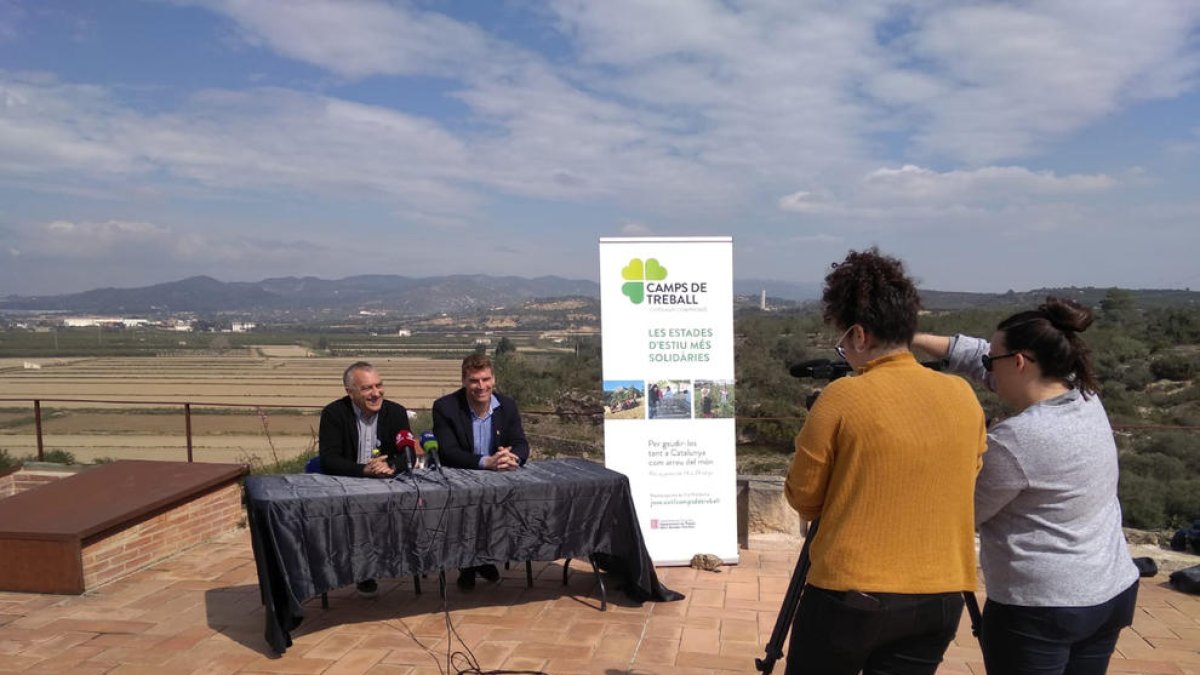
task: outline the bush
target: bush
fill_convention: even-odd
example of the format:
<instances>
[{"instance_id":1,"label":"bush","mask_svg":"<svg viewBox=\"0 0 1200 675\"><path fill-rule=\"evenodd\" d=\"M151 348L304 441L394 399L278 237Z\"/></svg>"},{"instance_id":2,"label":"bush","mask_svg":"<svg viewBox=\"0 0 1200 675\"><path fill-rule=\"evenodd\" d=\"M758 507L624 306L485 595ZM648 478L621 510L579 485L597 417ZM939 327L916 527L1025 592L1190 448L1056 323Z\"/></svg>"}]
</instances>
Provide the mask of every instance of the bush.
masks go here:
<instances>
[{"instance_id":1,"label":"bush","mask_svg":"<svg viewBox=\"0 0 1200 675\"><path fill-rule=\"evenodd\" d=\"M1186 526L1195 520L1200 518L1200 478L1189 480L1178 480L1168 483L1164 495L1164 505L1165 525L1172 529Z\"/></svg>"},{"instance_id":2,"label":"bush","mask_svg":"<svg viewBox=\"0 0 1200 675\"><path fill-rule=\"evenodd\" d=\"M1122 383L1113 381L1106 384L1103 391L1103 405L1114 423L1129 421L1140 421L1137 408L1137 402L1135 396L1129 392L1126 386Z\"/></svg>"},{"instance_id":3,"label":"bush","mask_svg":"<svg viewBox=\"0 0 1200 675\"><path fill-rule=\"evenodd\" d=\"M1168 430L1157 430L1151 432L1135 446L1139 455L1148 456L1165 456L1179 461L1183 467L1179 475L1167 476L1167 480L1175 478L1200 478L1200 436L1195 432ZM1123 457L1122 469L1126 468Z\"/></svg>"},{"instance_id":4,"label":"bush","mask_svg":"<svg viewBox=\"0 0 1200 675\"><path fill-rule=\"evenodd\" d=\"M1138 363L1128 367L1120 374L1119 379L1130 391L1143 391L1147 385L1154 381L1154 377L1149 367L1144 363Z\"/></svg>"},{"instance_id":5,"label":"bush","mask_svg":"<svg viewBox=\"0 0 1200 675\"><path fill-rule=\"evenodd\" d=\"M1140 529L1161 529L1166 522L1165 499L1157 481L1131 473L1122 472L1119 484L1119 494L1125 526Z\"/></svg>"},{"instance_id":6,"label":"bush","mask_svg":"<svg viewBox=\"0 0 1200 675\"><path fill-rule=\"evenodd\" d=\"M70 451L58 449L48 451L44 452L42 461L46 462L70 465L78 463L75 457Z\"/></svg>"},{"instance_id":7,"label":"bush","mask_svg":"<svg viewBox=\"0 0 1200 675\"><path fill-rule=\"evenodd\" d=\"M6 449L0 447L0 470L4 470L16 467L21 465L22 461L18 458L11 456Z\"/></svg>"},{"instance_id":8,"label":"bush","mask_svg":"<svg viewBox=\"0 0 1200 675\"><path fill-rule=\"evenodd\" d=\"M1180 459L1156 452L1123 455L1120 459L1120 469L1123 475L1129 473L1159 482L1165 482L1186 476L1186 469L1184 463Z\"/></svg>"},{"instance_id":9,"label":"bush","mask_svg":"<svg viewBox=\"0 0 1200 675\"><path fill-rule=\"evenodd\" d=\"M1149 366L1150 371L1156 378L1175 381L1183 381L1192 378L1195 373L1195 365L1190 357L1179 354L1168 354L1154 359Z\"/></svg>"},{"instance_id":10,"label":"bush","mask_svg":"<svg viewBox=\"0 0 1200 675\"><path fill-rule=\"evenodd\" d=\"M256 462L251 464L251 475L267 475L304 473L307 462L318 453L310 449L292 458L271 463Z\"/></svg>"}]
</instances>

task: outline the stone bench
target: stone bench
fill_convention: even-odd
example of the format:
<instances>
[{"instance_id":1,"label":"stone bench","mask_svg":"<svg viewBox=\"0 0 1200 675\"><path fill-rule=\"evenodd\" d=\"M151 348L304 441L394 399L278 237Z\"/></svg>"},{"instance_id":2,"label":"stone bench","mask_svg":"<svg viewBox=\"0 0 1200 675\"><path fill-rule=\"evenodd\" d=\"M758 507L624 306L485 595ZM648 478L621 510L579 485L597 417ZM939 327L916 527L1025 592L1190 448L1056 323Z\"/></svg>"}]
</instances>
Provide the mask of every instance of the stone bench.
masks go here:
<instances>
[{"instance_id":1,"label":"stone bench","mask_svg":"<svg viewBox=\"0 0 1200 675\"><path fill-rule=\"evenodd\" d=\"M79 594L125 575L236 527L243 519L241 479L249 470L242 465L132 460L107 463L0 500L0 591Z\"/></svg>"}]
</instances>

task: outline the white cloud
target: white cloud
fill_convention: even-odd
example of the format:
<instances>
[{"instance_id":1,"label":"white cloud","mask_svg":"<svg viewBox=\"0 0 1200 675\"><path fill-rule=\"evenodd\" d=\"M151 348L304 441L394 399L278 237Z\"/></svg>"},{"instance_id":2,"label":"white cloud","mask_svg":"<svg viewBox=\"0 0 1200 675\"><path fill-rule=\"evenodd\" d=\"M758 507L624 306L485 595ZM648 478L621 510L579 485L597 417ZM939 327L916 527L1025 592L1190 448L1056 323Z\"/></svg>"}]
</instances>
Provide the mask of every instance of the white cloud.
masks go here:
<instances>
[{"instance_id":1,"label":"white cloud","mask_svg":"<svg viewBox=\"0 0 1200 675\"><path fill-rule=\"evenodd\" d=\"M425 12L400 4L354 0L327 2L319 0L197 0L197 4L203 5L225 14L237 22L245 39L251 44L268 47L288 57L316 65L345 77L360 78L372 75L452 75L464 69L488 64L495 55L489 36L479 29L434 12Z\"/></svg>"},{"instance_id":2,"label":"white cloud","mask_svg":"<svg viewBox=\"0 0 1200 675\"><path fill-rule=\"evenodd\" d=\"M1148 165L1146 177L1074 157L1069 171L1040 155L1143 100L1194 94L1200 5L1196 0L1005 3L963 3L874 0L853 3L727 2L716 0L555 0L547 6L505 5L522 16L519 30L452 18L456 5L361 0L195 0L238 36L236 56L265 83L288 82L277 63L257 61L266 52L324 71L318 84L189 91L187 79L169 83L174 95L160 99L132 89L0 71L0 190L47 192L124 207L86 213L97 223L145 204L212 204L312 202L325 212L371 204L378 218L364 232L417 227L451 237L525 223L555 220L591 236L619 222L617 214L636 214L623 228L633 232L647 220L664 233L717 226L764 227L773 235L817 237L982 227L1089 228L1105 199L1149 184L1166 173L1154 157L1130 159ZM168 232L168 256L233 259L232 246L262 250L212 227L190 249L192 233ZM564 221L506 209L539 207L543 202L567 203L596 217ZM833 223L838 235L793 232ZM1176 147L1182 165L1191 160L1189 140ZM540 39L512 41L541 31Z\"/></svg>"},{"instance_id":3,"label":"white cloud","mask_svg":"<svg viewBox=\"0 0 1200 675\"><path fill-rule=\"evenodd\" d=\"M781 197L778 202L778 207L782 210L797 213L823 215L841 214L846 212L844 206L837 203L828 191L818 193L802 190Z\"/></svg>"},{"instance_id":4,"label":"white cloud","mask_svg":"<svg viewBox=\"0 0 1200 675\"><path fill-rule=\"evenodd\" d=\"M897 169L881 168L870 172L863 180L864 190L871 198L900 199L935 204L963 201L976 202L999 202L1036 196L1058 196L1102 191L1115 187L1116 181L1107 175L1078 175L1058 176L1049 171L1032 171L1024 167L1010 166L992 166L975 169L938 172L913 165L905 165Z\"/></svg>"},{"instance_id":5,"label":"white cloud","mask_svg":"<svg viewBox=\"0 0 1200 675\"><path fill-rule=\"evenodd\" d=\"M645 224L636 222L626 222L620 226L620 231L623 236L637 237L644 236L649 236L653 234L651 227Z\"/></svg>"},{"instance_id":6,"label":"white cloud","mask_svg":"<svg viewBox=\"0 0 1200 675\"><path fill-rule=\"evenodd\" d=\"M147 248L159 249L169 245L171 234L167 228L149 223L132 221L77 222L62 220L55 220L29 228L25 231L22 247L30 255L49 256L73 260L109 258L116 252Z\"/></svg>"},{"instance_id":7,"label":"white cloud","mask_svg":"<svg viewBox=\"0 0 1200 675\"><path fill-rule=\"evenodd\" d=\"M1100 174L1059 176L1049 171L1035 171L1015 166L996 166L940 172L913 165L904 165L898 168L883 167L871 171L856 182L843 185L839 195L830 189L800 190L780 198L777 205L781 210L799 213L867 216L896 215L896 208L916 208L923 211L973 207L993 207L1010 203L1103 192L1115 188L1118 184L1114 178Z\"/></svg>"},{"instance_id":8,"label":"white cloud","mask_svg":"<svg viewBox=\"0 0 1200 675\"><path fill-rule=\"evenodd\" d=\"M1022 4L970 4L922 14L901 55L912 59L947 86L940 92L915 104L918 115L929 120L915 135L916 149L953 159L978 162L1021 156L1038 150L1037 143L1080 129L1136 99L1171 97L1193 85L1198 65L1196 53L1190 44L1200 8L1194 0L1142 0L1095 3L1063 1ZM900 69L913 70L900 61Z\"/></svg>"},{"instance_id":9,"label":"white cloud","mask_svg":"<svg viewBox=\"0 0 1200 675\"><path fill-rule=\"evenodd\" d=\"M16 174L67 169L92 175L165 173L212 189L310 190L331 196L376 195L426 223L465 224L485 211L488 192L551 200L606 201L671 214L734 214L777 201L779 208L812 212L829 207L810 198L778 201L789 186L853 180L874 163L872 135L908 128L913 149L970 163L1029 153L1034 142L1070 133L1139 95L1170 95L1196 71L1181 54L1195 16L1187 4L1164 2L1081 8L1059 3L936 8L879 1L834 8L768 3L732 6L714 2L557 1L550 7L576 58L552 59L445 15L399 3L214 0L198 3L232 19L246 41L346 78L436 76L454 85L452 95L470 108L472 126L466 133L399 110L301 92L267 88L202 92L177 109L161 114L140 113L100 87L0 79L7 111L0 117L0 170ZM1169 84L1142 87L1150 72L1173 72ZM910 16L901 33L881 39L897 14Z\"/></svg>"},{"instance_id":10,"label":"white cloud","mask_svg":"<svg viewBox=\"0 0 1200 675\"><path fill-rule=\"evenodd\" d=\"M55 220L19 228L15 230L16 245L11 248L26 256L40 259L51 258L73 261L98 261L115 266L143 263L154 258L158 265L169 266L178 263L197 263L216 266L233 262L248 263L285 260L296 261L326 250L324 246L300 239L277 239L267 240L244 235L214 236L188 228L178 228L149 222L117 220L95 221Z\"/></svg>"}]
</instances>

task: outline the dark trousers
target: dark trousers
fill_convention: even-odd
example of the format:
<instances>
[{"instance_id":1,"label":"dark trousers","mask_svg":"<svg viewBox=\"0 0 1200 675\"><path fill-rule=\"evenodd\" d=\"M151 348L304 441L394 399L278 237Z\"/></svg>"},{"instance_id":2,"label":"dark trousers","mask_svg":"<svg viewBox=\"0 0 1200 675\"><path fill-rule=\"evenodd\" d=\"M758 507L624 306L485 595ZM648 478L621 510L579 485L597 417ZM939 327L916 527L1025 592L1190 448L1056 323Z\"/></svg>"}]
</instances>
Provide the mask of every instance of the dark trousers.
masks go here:
<instances>
[{"instance_id":1,"label":"dark trousers","mask_svg":"<svg viewBox=\"0 0 1200 675\"><path fill-rule=\"evenodd\" d=\"M838 592L808 586L804 589L794 623L787 658L786 674L854 675L861 672L870 675L932 675L936 670L947 647L956 634L964 603L961 593L927 594L909 594Z\"/></svg>"},{"instance_id":2,"label":"dark trousers","mask_svg":"<svg viewBox=\"0 0 1200 675\"><path fill-rule=\"evenodd\" d=\"M1103 675L1106 671L1121 629L1132 624L1138 587L1136 583L1107 602L1091 607L1030 607L1007 605L989 600L985 603L980 639L988 674L1039 675Z\"/></svg>"}]
</instances>

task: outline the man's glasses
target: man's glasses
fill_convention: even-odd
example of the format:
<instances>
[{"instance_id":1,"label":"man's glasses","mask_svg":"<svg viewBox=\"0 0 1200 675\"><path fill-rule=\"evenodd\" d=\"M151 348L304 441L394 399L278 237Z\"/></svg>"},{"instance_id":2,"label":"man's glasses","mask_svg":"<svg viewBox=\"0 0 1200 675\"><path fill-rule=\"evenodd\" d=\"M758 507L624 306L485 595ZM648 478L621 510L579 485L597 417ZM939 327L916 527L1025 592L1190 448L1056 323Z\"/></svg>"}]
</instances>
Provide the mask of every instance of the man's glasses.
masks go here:
<instances>
[{"instance_id":1,"label":"man's glasses","mask_svg":"<svg viewBox=\"0 0 1200 675\"><path fill-rule=\"evenodd\" d=\"M838 356L844 361L848 361L846 357L845 349L841 344L854 328L853 324L839 339L835 345L834 349Z\"/></svg>"},{"instance_id":2,"label":"man's glasses","mask_svg":"<svg viewBox=\"0 0 1200 675\"><path fill-rule=\"evenodd\" d=\"M986 354L981 356L982 365L987 372L993 372L993 364L995 361L1015 356L1020 355L1031 361L1036 361L1033 358L1020 352L1010 352L1005 354L995 356L991 356Z\"/></svg>"}]
</instances>

